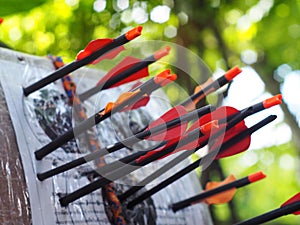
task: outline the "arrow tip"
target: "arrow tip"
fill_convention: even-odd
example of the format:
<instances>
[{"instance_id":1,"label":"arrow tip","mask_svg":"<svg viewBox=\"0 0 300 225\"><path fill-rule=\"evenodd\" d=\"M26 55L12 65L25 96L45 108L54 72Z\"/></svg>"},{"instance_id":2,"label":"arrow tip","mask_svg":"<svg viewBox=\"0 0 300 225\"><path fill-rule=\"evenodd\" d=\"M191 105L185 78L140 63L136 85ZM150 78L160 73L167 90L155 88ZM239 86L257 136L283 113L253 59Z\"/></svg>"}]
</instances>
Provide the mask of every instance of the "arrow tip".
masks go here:
<instances>
[{"instance_id":1,"label":"arrow tip","mask_svg":"<svg viewBox=\"0 0 300 225\"><path fill-rule=\"evenodd\" d=\"M232 79L238 75L238 74L242 72L242 70L237 66L234 67L226 72L224 76L225 76L225 78L229 81L234 80Z\"/></svg>"},{"instance_id":2,"label":"arrow tip","mask_svg":"<svg viewBox=\"0 0 300 225\"><path fill-rule=\"evenodd\" d=\"M158 60L167 55L168 55L171 49L171 47L169 46L167 46L159 50L154 53L154 57L157 61Z\"/></svg>"},{"instance_id":3,"label":"arrow tip","mask_svg":"<svg viewBox=\"0 0 300 225\"><path fill-rule=\"evenodd\" d=\"M266 176L262 171L258 171L260 172L257 172L248 176L248 179L250 183L252 183L260 180L265 178Z\"/></svg>"},{"instance_id":4,"label":"arrow tip","mask_svg":"<svg viewBox=\"0 0 300 225\"><path fill-rule=\"evenodd\" d=\"M138 26L126 32L125 36L128 41L129 39L129 41L134 39L139 36L140 36L143 28L142 26Z\"/></svg>"},{"instance_id":5,"label":"arrow tip","mask_svg":"<svg viewBox=\"0 0 300 225\"><path fill-rule=\"evenodd\" d=\"M271 107L282 103L282 95L280 94L277 95L272 97L265 100L263 103L264 108L269 108Z\"/></svg>"}]
</instances>

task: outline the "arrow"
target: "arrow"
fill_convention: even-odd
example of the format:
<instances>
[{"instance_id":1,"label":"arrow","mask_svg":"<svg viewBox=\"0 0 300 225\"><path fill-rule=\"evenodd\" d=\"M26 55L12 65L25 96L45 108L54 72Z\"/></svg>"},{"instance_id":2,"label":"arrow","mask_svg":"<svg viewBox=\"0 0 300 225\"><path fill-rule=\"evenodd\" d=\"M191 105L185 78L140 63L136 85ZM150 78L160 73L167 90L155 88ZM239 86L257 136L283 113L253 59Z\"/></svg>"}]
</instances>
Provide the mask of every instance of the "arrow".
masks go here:
<instances>
[{"instance_id":1,"label":"arrow","mask_svg":"<svg viewBox=\"0 0 300 225\"><path fill-rule=\"evenodd\" d=\"M130 188L119 196L120 201L124 201L127 198L143 188L144 186L148 184L166 171L167 171L169 167L168 163L166 166L164 166L157 171L147 177L143 180L138 183L137 185ZM228 132L230 131L232 133L231 129L232 129L242 121L245 117L249 116L252 109L249 106L248 110L244 110L227 124L226 127L221 127L218 131L213 134L212 134L210 139L217 139L220 135L224 134L225 131ZM201 148L208 144L208 139L203 138L197 142L194 141L192 144L181 147L180 146L176 149L184 150L188 150L190 151L185 151L182 155L178 156L180 158L186 156L182 160L186 158L192 154L193 153L193 149ZM115 169L117 169L113 167L115 163L112 163L107 165L103 168L108 168ZM101 170L101 174L105 173L107 171L102 168ZM172 160L169 164L173 164ZM124 158L120 160L123 162ZM129 163L128 161L125 163ZM244 123L241 124L244 125Z\"/></svg>"},{"instance_id":2,"label":"arrow","mask_svg":"<svg viewBox=\"0 0 300 225\"><path fill-rule=\"evenodd\" d=\"M27 87L23 88L23 92L26 97L33 92L59 79L81 67L99 60L103 60L106 54L110 58L119 52L120 49L112 55L111 50L121 46L137 37L141 35L142 27L138 26L129 31L122 35L114 39L100 39L93 41L88 44L86 48L77 55L76 60L66 65L55 71L46 77L35 83Z\"/></svg>"},{"instance_id":3,"label":"arrow","mask_svg":"<svg viewBox=\"0 0 300 225\"><path fill-rule=\"evenodd\" d=\"M196 92L187 99L180 104L184 106L189 110L191 110L195 108L197 103L201 100L205 98L205 96L209 94L232 81L236 76L242 72L242 70L238 67L236 66L229 70L222 76L216 80L211 82L210 80L205 83L205 85L200 85L197 89L196 87Z\"/></svg>"},{"instance_id":4,"label":"arrow","mask_svg":"<svg viewBox=\"0 0 300 225\"><path fill-rule=\"evenodd\" d=\"M159 74L142 84L135 90L131 92L124 93L120 95L116 102L112 102L108 103L106 107L84 121L77 126L71 129L40 149L35 152L35 156L37 160L41 160L44 157L52 152L59 147L75 137L75 134L80 134L109 117L115 113L120 111L129 106L132 105L141 98L146 95L150 95L153 91L175 80L178 77L174 74L170 74L170 70L165 70Z\"/></svg>"},{"instance_id":5,"label":"arrow","mask_svg":"<svg viewBox=\"0 0 300 225\"><path fill-rule=\"evenodd\" d=\"M240 111L232 107L227 106L221 107L209 114L204 115L187 130L187 133L192 131L198 128L200 124L204 124L209 122L213 119L219 120L219 125L220 127L217 133L211 135L210 140L214 140L209 143L214 143L214 145L219 146L224 142L228 140L236 135L243 130L247 129L243 120L246 117L254 114L258 112L276 105L281 104L282 95L276 95L261 102L253 105ZM196 137L192 141L184 142L185 135L179 145L180 138L175 139L170 141L168 145L162 146L158 146L158 149L155 148L148 151L139 151L109 164L92 172L93 176L99 176L99 174L105 174L111 171L118 169L120 166L120 160L123 163L128 164L141 157L141 159L146 158L146 153L149 157L156 152L161 151L169 151L168 148L171 148L172 143L177 148L169 154L172 154L181 150L194 149L198 146L203 148L208 142L207 137L193 136ZM139 190L145 185L149 183L164 172L155 172L140 182L134 187L129 188L126 192L119 196L121 200L129 196ZM225 128L222 123L227 121L229 120ZM165 169L163 166L160 170L161 171L165 170L168 166L167 165ZM156 150L152 153L148 153L152 150ZM187 153L187 158L189 155ZM166 157L166 155L162 157Z\"/></svg>"},{"instance_id":6,"label":"arrow","mask_svg":"<svg viewBox=\"0 0 300 225\"><path fill-rule=\"evenodd\" d=\"M228 124L226 129L229 130L225 133L225 137L221 137L221 139L212 137L209 139L215 139L215 145L219 146L222 142L227 140L234 136L242 130L247 128L243 120L244 119L240 120L240 118L255 114L256 113L263 110L282 103L282 97L280 94L267 99L262 102L253 105L240 111L230 106L220 107L216 110L209 114L200 117L198 121L193 123L193 124L187 131L186 137L189 132L191 136L196 137L191 134L192 130L193 131L198 128L202 124L206 124L210 122L214 119L219 121L219 126L227 120L231 120L239 114L244 114L234 120L229 124ZM137 159L139 161L143 160L149 156L159 151L164 151L172 145L176 145L176 151L172 151L172 154L177 152L181 150L193 149L197 146L202 142L206 145L208 140L206 136L200 139L196 138L193 138L193 140L189 139L189 142L187 143L183 141L184 137L179 136L170 141L167 145L158 150L150 151L146 154ZM216 136L220 136L220 132L224 132L224 126L218 132ZM234 127L235 125L237 129L230 129ZM181 144L178 143L181 137ZM235 121L239 121L239 123L235 123ZM141 154L140 152L137 154Z\"/></svg>"},{"instance_id":7,"label":"arrow","mask_svg":"<svg viewBox=\"0 0 300 225\"><path fill-rule=\"evenodd\" d=\"M205 156L199 159L193 163L186 167L181 170L172 176L150 189L131 201L127 204L127 208L132 209L133 207L169 185L195 169L201 165L208 160L212 159L216 160L220 158L228 157L239 153L246 150L250 146L238 146L239 141L249 137L251 134L277 118L273 115L266 118L248 129L243 131L233 138L227 141L222 145L218 148L212 150ZM215 158L215 154L217 154L216 156Z\"/></svg>"},{"instance_id":8,"label":"arrow","mask_svg":"<svg viewBox=\"0 0 300 225\"><path fill-rule=\"evenodd\" d=\"M125 139L112 145L94 152L86 155L70 162L45 172L37 174L38 179L41 181L53 176L71 169L83 164L89 162L105 155L111 153L138 142L144 139L149 140L163 141L179 136L186 130L188 121L198 118L211 111L213 107L209 106L206 106L197 110L187 113L182 106L176 106L167 112L159 118L151 123L146 130L140 132L135 135Z\"/></svg>"},{"instance_id":9,"label":"arrow","mask_svg":"<svg viewBox=\"0 0 300 225\"><path fill-rule=\"evenodd\" d=\"M227 130L229 130L233 128L249 115L250 109L248 110L244 110L243 112L236 116L236 118L232 120L228 123L227 122L226 127L221 127L217 132L213 133L210 139L214 139L219 137L221 135ZM149 183L156 178L157 178L156 174L161 176L161 173L154 173L147 177L142 181L138 183L136 187L129 188L127 191L120 195L119 196L120 201L124 201L125 199L126 198L135 193L139 190L144 186ZM181 141L181 143L177 143L179 149L180 148L185 145L184 149L189 150L185 152L190 152L190 154L191 154L198 149L202 148L203 147L207 144L208 144L208 139L207 137L204 139L200 137L199 143L195 143L195 142L191 145L187 146L189 142L185 143L183 142L185 141ZM185 156L188 157L189 153ZM109 166L108 164L106 167Z\"/></svg>"},{"instance_id":10,"label":"arrow","mask_svg":"<svg viewBox=\"0 0 300 225\"><path fill-rule=\"evenodd\" d=\"M115 180L127 175L127 174L132 172L140 168L140 166L144 166L146 163L144 162L140 164L140 163L135 162L129 165L126 165L122 167L117 170L105 175L105 178L104 176L95 181L94 181L87 185L59 199L62 206L66 206L77 199L82 197L106 185L112 182L112 180ZM202 134L200 131L200 135L204 135L206 134ZM203 129L201 130L205 130L207 129ZM151 162L146 162L149 163Z\"/></svg>"},{"instance_id":11,"label":"arrow","mask_svg":"<svg viewBox=\"0 0 300 225\"><path fill-rule=\"evenodd\" d=\"M109 88L118 86L135 80L140 79L149 75L148 66L168 54L170 50L170 46L166 46L156 52L152 55L142 60L129 56L125 58L116 66L112 69L98 82L96 86L85 92L79 95L80 100L83 101L102 90Z\"/></svg>"},{"instance_id":12,"label":"arrow","mask_svg":"<svg viewBox=\"0 0 300 225\"><path fill-rule=\"evenodd\" d=\"M277 209L273 210L261 215L245 221L238 223L234 224L237 225L255 225L264 223L278 218L289 214L299 215L300 213L300 192L299 192L288 200Z\"/></svg>"},{"instance_id":13,"label":"arrow","mask_svg":"<svg viewBox=\"0 0 300 225\"><path fill-rule=\"evenodd\" d=\"M207 190L197 195L182 201L175 203L171 205L173 212L175 212L182 209L208 199L210 197L214 196L215 198L221 194L221 195L225 195L226 199L225 202L221 199L221 203L225 203L229 201L233 198L232 197L231 195L230 198L227 198L226 195L228 195L228 190L234 190L233 195L235 193L235 189L240 188L249 184L253 183L262 179L266 177L267 176L260 171L246 177L230 182L223 185L218 186L212 189ZM214 202L214 200L211 200L211 202ZM209 203L211 204L215 204L216 203Z\"/></svg>"}]
</instances>

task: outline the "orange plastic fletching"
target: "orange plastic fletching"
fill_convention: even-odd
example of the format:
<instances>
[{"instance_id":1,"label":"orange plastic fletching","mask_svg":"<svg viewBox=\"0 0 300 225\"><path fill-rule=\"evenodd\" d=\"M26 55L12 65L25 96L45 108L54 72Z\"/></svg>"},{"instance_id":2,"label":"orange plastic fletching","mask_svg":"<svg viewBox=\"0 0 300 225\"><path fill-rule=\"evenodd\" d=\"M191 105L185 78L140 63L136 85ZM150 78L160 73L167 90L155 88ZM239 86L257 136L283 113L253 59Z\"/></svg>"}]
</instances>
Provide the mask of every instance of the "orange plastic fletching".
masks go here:
<instances>
[{"instance_id":1,"label":"orange plastic fletching","mask_svg":"<svg viewBox=\"0 0 300 225\"><path fill-rule=\"evenodd\" d=\"M280 208L281 208L290 204L300 201L300 192L298 193L291 198L280 206ZM300 211L297 211L292 214L296 215L300 215Z\"/></svg>"},{"instance_id":2,"label":"orange plastic fletching","mask_svg":"<svg viewBox=\"0 0 300 225\"><path fill-rule=\"evenodd\" d=\"M225 75L224 75L227 80L229 81L234 80L232 79L238 75L238 74L242 72L242 70L237 66L234 67L225 73Z\"/></svg>"},{"instance_id":3,"label":"orange plastic fletching","mask_svg":"<svg viewBox=\"0 0 300 225\"><path fill-rule=\"evenodd\" d=\"M236 191L236 188L231 188L233 189L230 189L221 193L214 195L205 199L204 202L206 202L208 204L223 204L228 202L231 201ZM236 179L234 175L229 175L224 181L220 182L207 182L205 190L207 191L224 185L231 182L235 181Z\"/></svg>"},{"instance_id":4,"label":"orange plastic fletching","mask_svg":"<svg viewBox=\"0 0 300 225\"><path fill-rule=\"evenodd\" d=\"M171 73L170 69L168 69L164 71L154 77L154 81L155 83L161 85L159 86L164 86L177 79L177 75L175 74L171 74Z\"/></svg>"},{"instance_id":5,"label":"orange plastic fletching","mask_svg":"<svg viewBox=\"0 0 300 225\"><path fill-rule=\"evenodd\" d=\"M277 95L272 97L268 99L267 99L263 102L264 108L269 108L271 107L282 103L282 95L280 94Z\"/></svg>"},{"instance_id":6,"label":"orange plastic fletching","mask_svg":"<svg viewBox=\"0 0 300 225\"><path fill-rule=\"evenodd\" d=\"M257 172L248 176L248 179L250 183L252 183L260 180L266 177L266 176L262 171L258 171L260 172Z\"/></svg>"},{"instance_id":7,"label":"orange plastic fletching","mask_svg":"<svg viewBox=\"0 0 300 225\"><path fill-rule=\"evenodd\" d=\"M200 101L205 98L206 94L210 93L214 90L213 86L211 89L206 92L208 93L204 93L202 94L198 97L185 106L188 111L191 111L195 109L196 108L196 104ZM209 78L206 82L202 84L197 86L194 90L194 94L198 93L199 92L206 87L211 84L214 80L211 78Z\"/></svg>"},{"instance_id":8,"label":"orange plastic fletching","mask_svg":"<svg viewBox=\"0 0 300 225\"><path fill-rule=\"evenodd\" d=\"M141 33L143 28L142 26L138 26L126 32L125 36L127 40L132 40L141 35Z\"/></svg>"},{"instance_id":9,"label":"orange plastic fletching","mask_svg":"<svg viewBox=\"0 0 300 225\"><path fill-rule=\"evenodd\" d=\"M167 46L159 50L154 53L154 57L157 61L158 60L163 57L169 54L169 53L171 49L171 47L169 46Z\"/></svg>"},{"instance_id":10,"label":"orange plastic fletching","mask_svg":"<svg viewBox=\"0 0 300 225\"><path fill-rule=\"evenodd\" d=\"M104 110L99 114L102 116L109 112L113 110L113 108L132 97L132 96L136 95L139 91L140 90L137 90L133 92L126 92L120 95L116 101L114 102L109 102L106 106Z\"/></svg>"}]
</instances>

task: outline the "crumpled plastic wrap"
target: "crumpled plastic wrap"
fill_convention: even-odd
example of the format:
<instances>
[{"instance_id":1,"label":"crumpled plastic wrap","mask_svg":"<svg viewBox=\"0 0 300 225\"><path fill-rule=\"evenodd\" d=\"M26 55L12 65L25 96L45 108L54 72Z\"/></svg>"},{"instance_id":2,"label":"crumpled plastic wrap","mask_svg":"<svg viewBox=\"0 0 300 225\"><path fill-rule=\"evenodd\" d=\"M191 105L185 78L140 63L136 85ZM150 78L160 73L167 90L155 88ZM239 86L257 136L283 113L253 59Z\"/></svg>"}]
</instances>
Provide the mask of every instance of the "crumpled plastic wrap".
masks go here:
<instances>
[{"instance_id":1,"label":"crumpled plastic wrap","mask_svg":"<svg viewBox=\"0 0 300 225\"><path fill-rule=\"evenodd\" d=\"M84 148L74 152L68 148L60 148L40 161L35 160L34 151L50 142L51 136L43 129L40 115L47 113L47 122L52 121L54 113L64 113L69 111L61 108L63 101L59 98L54 109L51 95L48 100L52 103L44 108L45 112L37 113L36 108L44 104L41 100L40 91L24 99L22 92L22 86L31 83L52 71L53 67L52 63L45 58L35 57L12 51L0 49L0 80L6 97L1 99L1 113L5 112L5 103L7 103L14 128L14 130L9 122L9 114L1 114L0 128L2 144L0 157L1 161L1 184L0 197L1 201L0 224L31 224L35 225L72 224L109 224L105 210L104 203L100 190L84 197L71 204L66 208L61 207L58 200L61 194L72 192L89 183L88 177L82 176L82 171L94 165L89 164L58 175L42 182L36 179L36 173L48 170L59 165L77 158L85 154ZM152 197L148 203L154 206L150 209L155 211L155 217L151 224L166 225L170 224L177 225L192 225L196 224L211 225L212 223L206 206L198 204L181 211L174 213L169 209L169 204L186 198L199 193L201 189L196 173L191 173L177 181ZM126 114L117 114L110 119L103 121L98 127L100 146L106 146L130 135L130 127L123 124L133 124L141 128L164 113L171 106L161 97L165 95L161 91L154 94L154 97L146 107ZM126 185L132 185L159 168L172 157L168 157L139 170L122 180L118 181L117 188L120 184L119 192ZM86 103L88 116L103 108L107 102L115 99L126 87L106 91L100 96L101 101L97 100L93 103ZM86 69L73 74L74 79L83 91L95 84L95 79L99 79L99 74ZM47 87L45 93L55 91L54 95L63 94L61 83L57 81ZM121 151L107 156L105 161L109 162L126 155L131 151L125 148ZM163 176L156 180L156 183L190 163L186 159ZM149 213L143 206L139 206L140 210L136 212L140 218ZM145 142L136 146L136 148L145 146ZM15 130L17 140L17 144L13 134ZM77 141L78 146L85 145ZM23 167L19 157L21 155ZM4 183L6 188L1 188Z\"/></svg>"}]
</instances>

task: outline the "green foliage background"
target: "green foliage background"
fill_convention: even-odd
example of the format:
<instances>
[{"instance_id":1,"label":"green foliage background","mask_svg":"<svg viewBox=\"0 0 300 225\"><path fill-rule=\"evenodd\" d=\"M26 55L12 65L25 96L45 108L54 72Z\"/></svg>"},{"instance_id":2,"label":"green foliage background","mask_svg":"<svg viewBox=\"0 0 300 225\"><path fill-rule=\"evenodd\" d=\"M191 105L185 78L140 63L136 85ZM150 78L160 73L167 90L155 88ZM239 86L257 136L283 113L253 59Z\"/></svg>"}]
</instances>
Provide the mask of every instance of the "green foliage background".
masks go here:
<instances>
[{"instance_id":1,"label":"green foliage background","mask_svg":"<svg viewBox=\"0 0 300 225\"><path fill-rule=\"evenodd\" d=\"M187 1L159 0L142 1L130 0L127 8L122 10L117 8L117 0L107 1L105 9L97 13L94 8L95 0L0 0L0 17L4 18L4 22L0 26L0 40L13 49L35 55L44 56L49 53L62 56L66 62L73 60L78 51L82 49L90 40L98 38L115 37L130 27L139 25L129 16L133 9L139 7L147 14L147 21L141 22L144 28L142 39L147 40L160 40L173 42L181 45L189 49L203 59L212 71L220 68L225 70L235 65L247 65L241 59L241 54L246 50L253 50L257 55L257 61L251 66L258 71L266 85L267 91L273 94L280 93L280 82L275 81L273 75L281 64L289 64L294 71L300 68L300 21L300 0L281 1L277 0L247 0L243 1L217 0L191 0ZM221 160L221 164L225 175L234 174L239 178L247 175L258 170L262 170L268 175L268 179L239 190L233 200L234 208L230 207L226 204L212 207L215 223L219 225L233 223L231 210L235 211L238 220L246 219L278 207L284 201L299 191L299 143L300 131L295 117L289 110L287 105L283 104L282 108L285 114L285 121L290 127L293 133L293 140L289 143L258 150L253 153L244 154L255 154L258 160L252 165L247 167L242 163L240 155ZM171 11L169 19L163 23L156 23L149 18L152 10L159 5L167 5ZM290 215L268 223L276 225L294 225L300 223L300 219ZM191 93L195 85L183 74L178 82ZM181 100L182 96L175 93L174 86L166 91L174 102ZM285 167L284 163L287 155L292 157L294 167ZM184 58L191 66L192 71L197 73L197 66L188 58ZM164 35L169 28L178 33L173 37ZM240 28L238 22L243 18L249 23ZM103 64L101 69L109 69L115 62ZM208 77L199 73L198 82L205 81ZM183 60L182 56L174 56L169 59L175 63L177 59ZM255 9L266 10L258 18ZM210 179L220 179L212 174Z\"/></svg>"}]
</instances>

